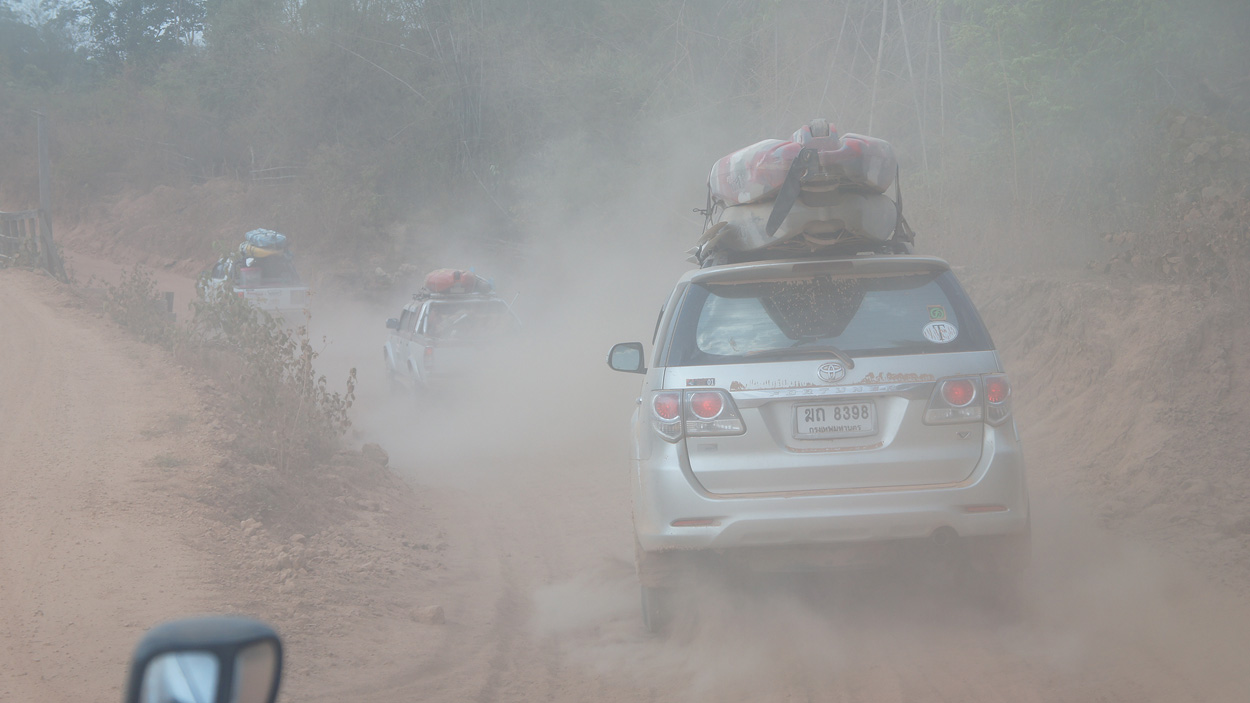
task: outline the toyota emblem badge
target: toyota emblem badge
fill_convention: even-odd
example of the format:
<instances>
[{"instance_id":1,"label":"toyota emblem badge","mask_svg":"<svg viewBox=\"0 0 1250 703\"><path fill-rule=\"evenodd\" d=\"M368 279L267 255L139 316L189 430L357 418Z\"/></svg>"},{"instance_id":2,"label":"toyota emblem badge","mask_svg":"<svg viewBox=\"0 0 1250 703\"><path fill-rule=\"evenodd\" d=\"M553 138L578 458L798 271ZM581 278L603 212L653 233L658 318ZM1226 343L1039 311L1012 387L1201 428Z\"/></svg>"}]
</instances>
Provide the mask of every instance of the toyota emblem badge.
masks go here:
<instances>
[{"instance_id":1,"label":"toyota emblem badge","mask_svg":"<svg viewBox=\"0 0 1250 703\"><path fill-rule=\"evenodd\" d=\"M818 371L819 378L824 381L830 383L835 383L841 381L846 375L846 369L843 363L839 361L833 361L822 364L819 368Z\"/></svg>"}]
</instances>

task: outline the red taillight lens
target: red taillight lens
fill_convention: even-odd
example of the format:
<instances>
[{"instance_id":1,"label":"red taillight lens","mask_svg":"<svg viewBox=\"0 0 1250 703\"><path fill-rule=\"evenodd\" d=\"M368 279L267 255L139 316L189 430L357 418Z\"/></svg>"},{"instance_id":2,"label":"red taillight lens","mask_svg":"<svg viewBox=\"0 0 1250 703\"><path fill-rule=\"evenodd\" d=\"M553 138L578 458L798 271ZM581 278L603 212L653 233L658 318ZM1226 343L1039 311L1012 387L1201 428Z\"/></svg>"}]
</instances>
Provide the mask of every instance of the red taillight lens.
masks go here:
<instances>
[{"instance_id":1,"label":"red taillight lens","mask_svg":"<svg viewBox=\"0 0 1250 703\"><path fill-rule=\"evenodd\" d=\"M697 392L690 395L689 400L691 411L698 419L711 420L719 416L724 407L724 400L720 393L713 392Z\"/></svg>"},{"instance_id":2,"label":"red taillight lens","mask_svg":"<svg viewBox=\"0 0 1250 703\"><path fill-rule=\"evenodd\" d=\"M942 396L946 402L955 407L962 407L966 406L972 402L975 396L975 385L969 380L963 379L943 381L942 390Z\"/></svg>"},{"instance_id":3,"label":"red taillight lens","mask_svg":"<svg viewBox=\"0 0 1250 703\"><path fill-rule=\"evenodd\" d=\"M655 414L660 418L667 421L673 421L677 419L680 413L680 395L676 393L661 393L654 396L653 406Z\"/></svg>"},{"instance_id":4,"label":"red taillight lens","mask_svg":"<svg viewBox=\"0 0 1250 703\"><path fill-rule=\"evenodd\" d=\"M989 424L997 426L1007 421L1011 415L1011 399L1012 389L1007 376L1003 374L993 374L984 376L984 385L986 393L986 420Z\"/></svg>"},{"instance_id":5,"label":"red taillight lens","mask_svg":"<svg viewBox=\"0 0 1250 703\"><path fill-rule=\"evenodd\" d=\"M745 433L745 425L732 397L728 392L720 389L706 390L664 391L656 392L652 399L652 426L656 433L668 441L677 443L683 436L698 437L739 435Z\"/></svg>"},{"instance_id":6,"label":"red taillight lens","mask_svg":"<svg viewBox=\"0 0 1250 703\"><path fill-rule=\"evenodd\" d=\"M990 377L986 379L986 398L989 403L994 404L1000 404L1007 400L1010 395L1010 385L1006 379L1001 377Z\"/></svg>"}]
</instances>

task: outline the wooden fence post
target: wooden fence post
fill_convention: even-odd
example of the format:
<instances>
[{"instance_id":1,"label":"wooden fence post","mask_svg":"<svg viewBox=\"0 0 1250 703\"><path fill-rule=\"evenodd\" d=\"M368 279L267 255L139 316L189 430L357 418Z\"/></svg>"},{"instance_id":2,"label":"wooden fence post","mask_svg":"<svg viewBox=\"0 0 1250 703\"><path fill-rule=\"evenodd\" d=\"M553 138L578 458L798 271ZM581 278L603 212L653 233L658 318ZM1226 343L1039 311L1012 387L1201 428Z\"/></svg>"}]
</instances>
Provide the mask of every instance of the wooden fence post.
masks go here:
<instances>
[{"instance_id":1,"label":"wooden fence post","mask_svg":"<svg viewBox=\"0 0 1250 703\"><path fill-rule=\"evenodd\" d=\"M37 119L37 132L39 168L39 208L38 223L40 243L44 251L40 258L46 270L61 281L68 281L68 279L63 262L53 240L50 212L51 212L50 163L47 132L45 128L45 115L36 111Z\"/></svg>"}]
</instances>

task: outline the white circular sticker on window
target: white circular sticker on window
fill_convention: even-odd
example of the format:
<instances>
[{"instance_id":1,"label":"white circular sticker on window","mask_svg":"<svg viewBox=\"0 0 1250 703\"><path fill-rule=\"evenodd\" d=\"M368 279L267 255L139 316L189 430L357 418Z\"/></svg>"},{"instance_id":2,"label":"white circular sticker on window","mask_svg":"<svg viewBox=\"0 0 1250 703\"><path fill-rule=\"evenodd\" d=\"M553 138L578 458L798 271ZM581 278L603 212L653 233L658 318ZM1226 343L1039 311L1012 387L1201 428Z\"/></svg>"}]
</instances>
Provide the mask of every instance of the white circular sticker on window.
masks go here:
<instances>
[{"instance_id":1,"label":"white circular sticker on window","mask_svg":"<svg viewBox=\"0 0 1250 703\"><path fill-rule=\"evenodd\" d=\"M954 324L944 321L933 321L925 325L922 331L925 338L933 343L944 344L954 341L958 335L958 329Z\"/></svg>"}]
</instances>

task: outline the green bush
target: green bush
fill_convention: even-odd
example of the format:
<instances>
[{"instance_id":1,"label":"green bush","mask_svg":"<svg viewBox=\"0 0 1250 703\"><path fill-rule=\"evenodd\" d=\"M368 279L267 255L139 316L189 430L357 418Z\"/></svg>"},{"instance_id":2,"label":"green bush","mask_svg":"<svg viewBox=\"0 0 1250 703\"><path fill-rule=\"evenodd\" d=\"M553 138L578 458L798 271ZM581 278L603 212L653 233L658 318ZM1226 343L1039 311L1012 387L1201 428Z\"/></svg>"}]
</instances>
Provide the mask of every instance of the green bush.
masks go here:
<instances>
[{"instance_id":1,"label":"green bush","mask_svg":"<svg viewBox=\"0 0 1250 703\"><path fill-rule=\"evenodd\" d=\"M157 344L172 350L179 342L179 330L174 324L174 316L167 311L166 301L157 290L155 280L148 271L137 265L132 269L123 273L120 282L115 285L104 283L105 297L105 310L114 321L144 341Z\"/></svg>"},{"instance_id":2,"label":"green bush","mask_svg":"<svg viewBox=\"0 0 1250 703\"><path fill-rule=\"evenodd\" d=\"M326 377L315 372L316 353L304 327L292 327L226 291L195 302L191 321L183 326L175 323L149 272L137 266L115 286L106 286L105 306L112 319L139 338L170 350L182 363L215 380L225 394L236 449L250 461L274 465L281 470L306 470L337 451L341 437L351 426L349 412L354 400L356 370L350 370L344 392L330 390Z\"/></svg>"},{"instance_id":3,"label":"green bush","mask_svg":"<svg viewBox=\"0 0 1250 703\"><path fill-rule=\"evenodd\" d=\"M237 447L249 460L276 465L279 469L308 468L337 450L340 438L351 425L349 412L354 400L356 370L351 369L343 392L329 390L327 377L317 374L314 363L317 356L304 326L292 327L231 294L213 295L195 303L190 336L202 362L199 366L216 368L215 376L222 383L235 411Z\"/></svg>"}]
</instances>

